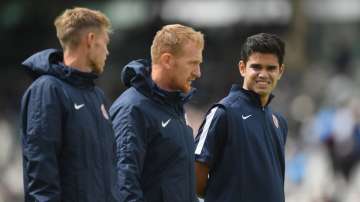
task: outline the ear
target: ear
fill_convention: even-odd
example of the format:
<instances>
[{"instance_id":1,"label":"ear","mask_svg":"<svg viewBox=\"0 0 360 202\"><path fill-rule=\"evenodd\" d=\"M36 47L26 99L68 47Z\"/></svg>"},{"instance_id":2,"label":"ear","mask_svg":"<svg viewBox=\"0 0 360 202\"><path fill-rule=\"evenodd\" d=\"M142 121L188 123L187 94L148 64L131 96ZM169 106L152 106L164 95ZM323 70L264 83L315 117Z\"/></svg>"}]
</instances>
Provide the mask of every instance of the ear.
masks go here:
<instances>
[{"instance_id":1,"label":"ear","mask_svg":"<svg viewBox=\"0 0 360 202\"><path fill-rule=\"evenodd\" d=\"M282 64L279 69L279 80L281 78L285 70L285 66L286 65Z\"/></svg>"},{"instance_id":2,"label":"ear","mask_svg":"<svg viewBox=\"0 0 360 202\"><path fill-rule=\"evenodd\" d=\"M94 32L88 32L86 35L86 43L89 49L90 48L93 46L93 45L95 41L95 39L96 37Z\"/></svg>"},{"instance_id":3,"label":"ear","mask_svg":"<svg viewBox=\"0 0 360 202\"><path fill-rule=\"evenodd\" d=\"M239 71L242 77L243 76L244 77L245 76L246 66L245 62L242 60L240 60L238 65Z\"/></svg>"},{"instance_id":4,"label":"ear","mask_svg":"<svg viewBox=\"0 0 360 202\"><path fill-rule=\"evenodd\" d=\"M174 56L170 53L163 53L160 57L160 63L167 69L171 69L174 65Z\"/></svg>"}]
</instances>

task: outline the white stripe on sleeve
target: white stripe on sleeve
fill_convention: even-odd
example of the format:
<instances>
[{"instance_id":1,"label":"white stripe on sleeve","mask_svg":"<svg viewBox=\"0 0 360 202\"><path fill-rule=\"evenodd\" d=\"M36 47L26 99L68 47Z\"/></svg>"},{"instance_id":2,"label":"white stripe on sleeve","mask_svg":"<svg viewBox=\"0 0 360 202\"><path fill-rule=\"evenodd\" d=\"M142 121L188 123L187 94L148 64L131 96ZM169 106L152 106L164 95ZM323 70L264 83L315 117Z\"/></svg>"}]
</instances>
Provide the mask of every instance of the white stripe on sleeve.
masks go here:
<instances>
[{"instance_id":1,"label":"white stripe on sleeve","mask_svg":"<svg viewBox=\"0 0 360 202\"><path fill-rule=\"evenodd\" d=\"M206 119L199 141L195 151L195 154L199 155L201 152L205 142L208 132L209 128L216 111L218 107L214 107L207 116Z\"/></svg>"}]
</instances>

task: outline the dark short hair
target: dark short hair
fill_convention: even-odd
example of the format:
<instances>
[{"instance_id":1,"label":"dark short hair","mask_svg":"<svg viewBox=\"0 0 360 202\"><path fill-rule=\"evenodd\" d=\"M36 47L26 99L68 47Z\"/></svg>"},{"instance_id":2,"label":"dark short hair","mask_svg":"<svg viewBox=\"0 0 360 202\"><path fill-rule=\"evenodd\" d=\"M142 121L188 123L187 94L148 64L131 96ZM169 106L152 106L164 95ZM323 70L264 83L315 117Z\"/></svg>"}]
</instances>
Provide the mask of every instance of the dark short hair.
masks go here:
<instances>
[{"instance_id":1,"label":"dark short hair","mask_svg":"<svg viewBox=\"0 0 360 202\"><path fill-rule=\"evenodd\" d=\"M264 33L260 33L248 37L245 41L242 47L241 54L241 60L242 60L246 63L251 54L255 52L264 53L274 54L277 56L279 64L283 64L283 61L285 53L285 44L277 35L273 34Z\"/></svg>"}]
</instances>

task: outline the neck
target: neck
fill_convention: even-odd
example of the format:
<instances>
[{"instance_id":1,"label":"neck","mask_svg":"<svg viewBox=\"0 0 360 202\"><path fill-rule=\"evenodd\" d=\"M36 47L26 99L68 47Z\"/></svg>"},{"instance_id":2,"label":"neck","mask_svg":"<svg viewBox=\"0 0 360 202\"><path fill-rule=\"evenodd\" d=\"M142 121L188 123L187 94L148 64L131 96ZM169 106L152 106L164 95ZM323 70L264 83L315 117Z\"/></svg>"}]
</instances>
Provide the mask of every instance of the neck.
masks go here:
<instances>
[{"instance_id":1,"label":"neck","mask_svg":"<svg viewBox=\"0 0 360 202\"><path fill-rule=\"evenodd\" d=\"M168 91L173 91L172 87L171 89L171 84L169 76L166 74L164 68L157 64L152 64L151 77L155 84L162 89Z\"/></svg>"},{"instance_id":2,"label":"neck","mask_svg":"<svg viewBox=\"0 0 360 202\"><path fill-rule=\"evenodd\" d=\"M260 100L262 108L263 107L267 104L269 99L269 95L263 96L260 95Z\"/></svg>"},{"instance_id":3,"label":"neck","mask_svg":"<svg viewBox=\"0 0 360 202\"><path fill-rule=\"evenodd\" d=\"M91 72L91 68L87 65L86 58L84 54L84 51L82 51L78 49L74 50L65 50L64 53L64 63L65 65L78 70L82 72Z\"/></svg>"},{"instance_id":4,"label":"neck","mask_svg":"<svg viewBox=\"0 0 360 202\"><path fill-rule=\"evenodd\" d=\"M260 100L260 103L263 108L266 104L267 104L270 97L270 95L261 95L252 90L251 91L257 94ZM246 86L242 86L242 88L249 91L249 90Z\"/></svg>"}]
</instances>

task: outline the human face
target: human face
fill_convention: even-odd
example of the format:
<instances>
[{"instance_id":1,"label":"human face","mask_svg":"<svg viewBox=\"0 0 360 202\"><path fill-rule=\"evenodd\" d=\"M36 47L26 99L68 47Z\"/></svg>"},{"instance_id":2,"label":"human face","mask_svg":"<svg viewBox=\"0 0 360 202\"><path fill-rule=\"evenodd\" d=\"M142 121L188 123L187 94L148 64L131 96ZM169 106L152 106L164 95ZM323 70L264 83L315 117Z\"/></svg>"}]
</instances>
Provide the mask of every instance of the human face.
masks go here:
<instances>
[{"instance_id":1,"label":"human face","mask_svg":"<svg viewBox=\"0 0 360 202\"><path fill-rule=\"evenodd\" d=\"M271 93L276 86L277 82L281 77L284 70L284 66L279 64L277 56L273 54L255 52L250 55L247 62L240 60L239 67L240 72L244 79L243 86L244 89L252 91L260 95L261 100L266 103Z\"/></svg>"},{"instance_id":2,"label":"human face","mask_svg":"<svg viewBox=\"0 0 360 202\"><path fill-rule=\"evenodd\" d=\"M202 63L202 51L203 49L193 42L189 42L184 45L182 49L182 53L178 55L173 57L172 77L170 86L174 90L179 90L185 93L189 93L192 87L192 82L201 76L200 64Z\"/></svg>"},{"instance_id":3,"label":"human face","mask_svg":"<svg viewBox=\"0 0 360 202\"><path fill-rule=\"evenodd\" d=\"M94 38L93 39L90 44L88 58L90 65L91 70L95 73L100 75L103 71L106 59L108 54L109 54L108 49L107 47L109 42L109 38L108 34L105 30L101 30L101 31L93 33Z\"/></svg>"}]
</instances>

